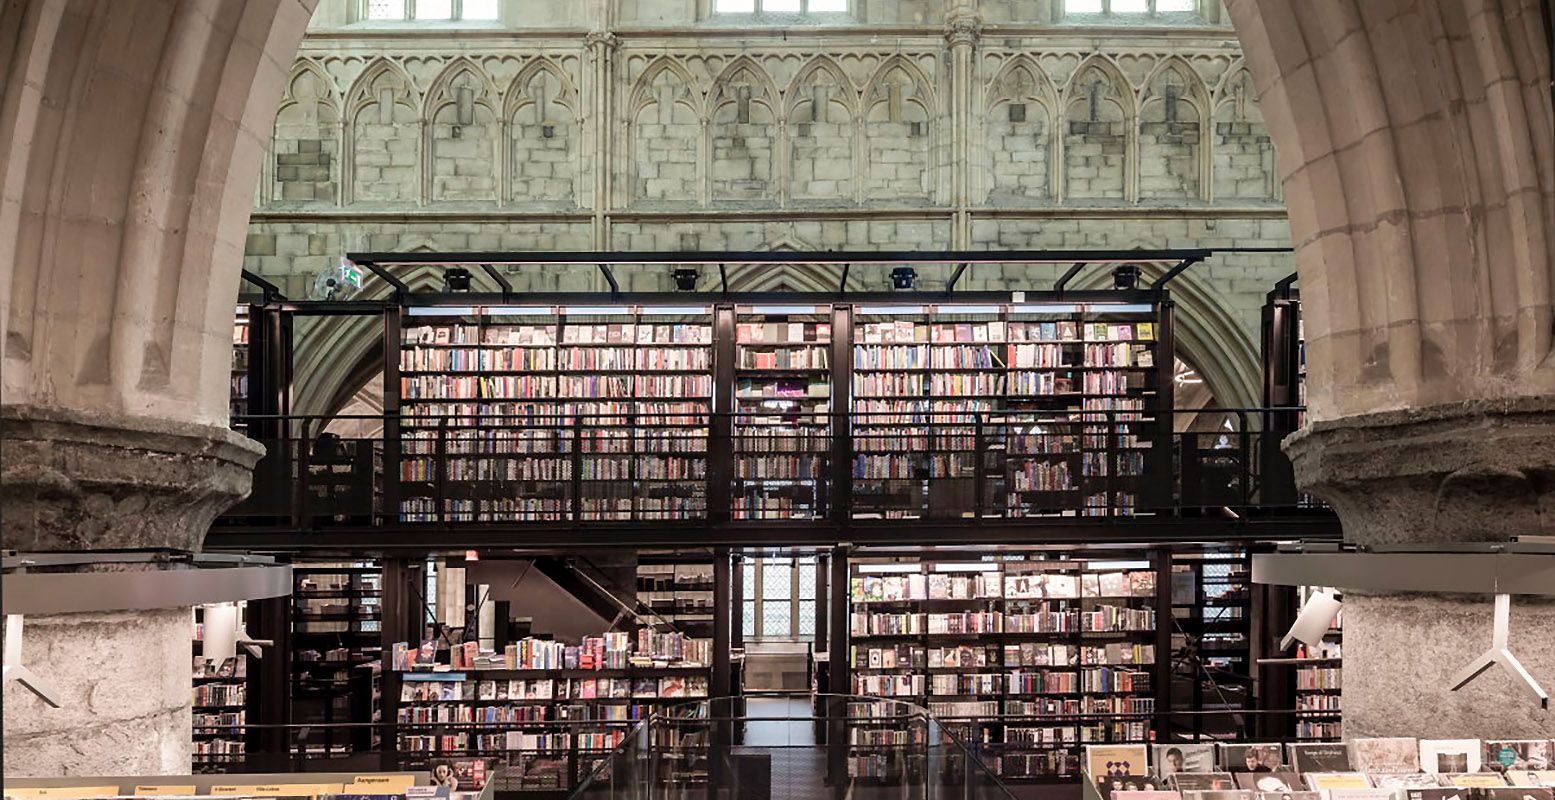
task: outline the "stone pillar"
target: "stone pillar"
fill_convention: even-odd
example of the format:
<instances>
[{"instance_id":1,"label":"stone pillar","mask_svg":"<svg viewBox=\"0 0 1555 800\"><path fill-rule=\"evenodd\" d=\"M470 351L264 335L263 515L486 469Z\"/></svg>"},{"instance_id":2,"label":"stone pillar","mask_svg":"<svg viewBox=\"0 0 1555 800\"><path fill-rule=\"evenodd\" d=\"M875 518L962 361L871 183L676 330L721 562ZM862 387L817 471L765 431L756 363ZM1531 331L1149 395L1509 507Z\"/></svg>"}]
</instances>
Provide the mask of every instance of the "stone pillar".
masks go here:
<instances>
[{"instance_id":1,"label":"stone pillar","mask_svg":"<svg viewBox=\"0 0 1555 800\"><path fill-rule=\"evenodd\" d=\"M249 214L281 93L316 0L146 0L129 4L86 0L21 0L0 7L0 40L7 42L8 70L0 79L0 405L0 547L28 552L199 550L212 518L247 493L259 447L226 428L232 317ZM5 775L181 773L189 771L190 633L188 608L125 615L101 613L27 617L21 647L24 664L54 681L65 706L48 710L17 685L4 686ZM123 562L102 568L147 568Z\"/></svg>"},{"instance_id":2,"label":"stone pillar","mask_svg":"<svg viewBox=\"0 0 1555 800\"><path fill-rule=\"evenodd\" d=\"M1537 0L1333 0L1316 4L1275 0L1227 0L1278 156L1296 253L1307 341L1311 427L1287 440L1299 485L1334 505L1348 541L1362 545L1488 542L1555 533L1555 352L1555 128L1552 124L1548 32ZM1345 605L1344 719L1346 736L1555 737L1555 712L1545 711L1498 669L1482 675L1462 692L1451 692L1449 678L1490 645L1492 605L1488 597L1348 593ZM1555 605L1514 597L1511 638L1515 650L1538 681L1555 689Z\"/></svg>"},{"instance_id":3,"label":"stone pillar","mask_svg":"<svg viewBox=\"0 0 1555 800\"><path fill-rule=\"evenodd\" d=\"M257 444L225 428L96 415L30 406L0 406L0 509L7 523L0 531L0 547L23 552L67 552L110 549L198 551L214 517L248 493L252 468L262 451ZM185 607L143 612L111 612L28 616L23 623L22 663L47 678L61 694L59 709L51 708L14 681L4 686L4 769L6 776L181 774L190 770L191 609ZM100 569L157 569L157 564L120 564Z\"/></svg>"},{"instance_id":4,"label":"stone pillar","mask_svg":"<svg viewBox=\"0 0 1555 800\"><path fill-rule=\"evenodd\" d=\"M952 195L950 202L955 210L952 231L952 248L962 250L970 248L970 220L972 156L971 138L974 98L978 96L974 58L981 33L982 19L974 8L963 5L952 9L946 17L945 34L951 57L951 83Z\"/></svg>"},{"instance_id":5,"label":"stone pillar","mask_svg":"<svg viewBox=\"0 0 1555 800\"><path fill-rule=\"evenodd\" d=\"M1548 511L1555 506L1555 397L1516 401L1475 402L1350 417L1315 424L1286 440L1299 484L1327 500L1340 515L1348 541L1365 545L1385 545L1505 541L1517 535L1555 535ZM1498 668L1486 673L1459 692L1449 692L1455 674L1491 645L1492 602L1490 596L1375 594L1348 589L1344 594L1345 652L1342 701L1346 736L1549 738L1555 735L1555 711L1542 710L1518 682ZM1514 652L1546 690L1555 690L1555 599L1513 598L1511 637Z\"/></svg>"}]
</instances>

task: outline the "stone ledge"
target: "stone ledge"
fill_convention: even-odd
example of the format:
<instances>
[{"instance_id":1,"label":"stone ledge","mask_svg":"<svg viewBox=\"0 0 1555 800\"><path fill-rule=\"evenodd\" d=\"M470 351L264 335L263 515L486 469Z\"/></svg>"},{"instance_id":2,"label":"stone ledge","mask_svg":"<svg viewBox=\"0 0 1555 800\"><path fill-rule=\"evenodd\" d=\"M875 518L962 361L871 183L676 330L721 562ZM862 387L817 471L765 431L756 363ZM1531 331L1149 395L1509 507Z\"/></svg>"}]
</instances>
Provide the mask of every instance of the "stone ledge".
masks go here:
<instances>
[{"instance_id":1,"label":"stone ledge","mask_svg":"<svg viewBox=\"0 0 1555 800\"><path fill-rule=\"evenodd\" d=\"M24 551L47 551L163 548L198 552L213 518L247 495L253 467L263 453L263 447L228 428L28 405L0 405L0 509L8 523L0 537L0 547Z\"/></svg>"},{"instance_id":2,"label":"stone ledge","mask_svg":"<svg viewBox=\"0 0 1555 800\"><path fill-rule=\"evenodd\" d=\"M1442 541L1505 541L1516 535L1555 534L1555 397L1527 397L1498 400L1482 400L1348 417L1316 423L1286 439L1284 446L1293 461L1297 485L1332 504L1343 522L1346 540L1366 544Z\"/></svg>"}]
</instances>

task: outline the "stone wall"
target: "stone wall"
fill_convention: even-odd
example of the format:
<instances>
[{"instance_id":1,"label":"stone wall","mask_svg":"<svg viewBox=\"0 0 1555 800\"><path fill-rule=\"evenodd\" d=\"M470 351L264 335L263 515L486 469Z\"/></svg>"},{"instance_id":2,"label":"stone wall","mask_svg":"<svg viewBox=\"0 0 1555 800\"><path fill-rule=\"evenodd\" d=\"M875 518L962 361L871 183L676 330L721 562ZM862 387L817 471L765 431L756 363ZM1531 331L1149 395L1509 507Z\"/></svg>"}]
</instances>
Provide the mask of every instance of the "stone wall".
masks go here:
<instances>
[{"instance_id":1,"label":"stone wall","mask_svg":"<svg viewBox=\"0 0 1555 800\"><path fill-rule=\"evenodd\" d=\"M1052 1L856 3L856 25L737 28L708 12L711 0L641 0L579 4L540 31L505 8L507 33L463 36L427 27L365 28L334 0L320 10L294 67L250 232L247 266L299 296L345 251L530 250L1118 248L1279 246L1290 243L1271 150L1234 37L1213 8L1191 26L1096 29L1061 24ZM1205 331L1201 364L1223 402L1256 402L1256 366L1231 362L1257 358L1258 309L1271 285L1294 269L1285 255L1235 254L1194 269L1201 290L1179 310L1184 326ZM975 267L959 284L967 288L1042 288L1053 279ZM672 289L668 269L627 271L623 285L631 289ZM603 287L596 272L543 280L585 290ZM510 278L522 290L538 271L521 270ZM922 270L925 289L944 279L938 271ZM851 286L886 279L865 271ZM813 275L784 285L826 285Z\"/></svg>"}]
</instances>

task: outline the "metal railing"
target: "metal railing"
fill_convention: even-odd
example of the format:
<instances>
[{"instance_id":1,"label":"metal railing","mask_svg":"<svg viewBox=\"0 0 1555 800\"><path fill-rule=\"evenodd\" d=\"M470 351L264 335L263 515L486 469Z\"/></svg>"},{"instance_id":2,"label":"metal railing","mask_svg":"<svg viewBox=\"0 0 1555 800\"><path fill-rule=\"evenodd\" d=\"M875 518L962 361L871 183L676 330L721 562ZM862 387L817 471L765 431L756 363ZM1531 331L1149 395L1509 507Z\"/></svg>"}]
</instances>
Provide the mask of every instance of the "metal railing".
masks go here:
<instances>
[{"instance_id":1,"label":"metal railing","mask_svg":"<svg viewBox=\"0 0 1555 800\"><path fill-rule=\"evenodd\" d=\"M639 410L605 415L248 417L237 420L267 451L256 470L252 496L218 522L218 526L454 526L471 524L935 519L997 520L1066 517L1112 520L1135 517L1306 513L1321 507L1297 493L1279 444L1294 409L1191 409L1162 414L1129 409L1056 412L928 412L785 415L657 413L647 402L622 404Z\"/></svg>"}]
</instances>

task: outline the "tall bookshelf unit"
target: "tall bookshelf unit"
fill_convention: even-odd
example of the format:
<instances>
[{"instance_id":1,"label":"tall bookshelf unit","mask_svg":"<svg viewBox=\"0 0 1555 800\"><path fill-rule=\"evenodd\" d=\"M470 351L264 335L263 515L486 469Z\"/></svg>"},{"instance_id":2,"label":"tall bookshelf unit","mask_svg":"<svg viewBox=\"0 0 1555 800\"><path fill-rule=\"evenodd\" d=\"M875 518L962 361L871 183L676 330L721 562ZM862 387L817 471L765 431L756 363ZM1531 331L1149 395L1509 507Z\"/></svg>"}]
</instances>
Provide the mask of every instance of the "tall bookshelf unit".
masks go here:
<instances>
[{"instance_id":1,"label":"tall bookshelf unit","mask_svg":"<svg viewBox=\"0 0 1555 800\"><path fill-rule=\"evenodd\" d=\"M879 300L777 304L566 306L409 305L387 335L401 346L386 379L385 469L395 479L385 502L404 523L859 520L1124 516L1151 513L1171 496L1172 304L1161 294L1092 292L1064 301L889 303Z\"/></svg>"},{"instance_id":2,"label":"tall bookshelf unit","mask_svg":"<svg viewBox=\"0 0 1555 800\"><path fill-rule=\"evenodd\" d=\"M229 414L233 421L233 427L240 430L246 430L246 423L237 420L250 414L251 366L251 342L253 337L254 317L250 305L237 305L233 327L229 395Z\"/></svg>"},{"instance_id":3,"label":"tall bookshelf unit","mask_svg":"<svg viewBox=\"0 0 1555 800\"><path fill-rule=\"evenodd\" d=\"M707 516L707 445L713 385L711 309L626 306L434 307L409 308L404 318L393 408L403 413L400 518L406 522L616 521L697 519Z\"/></svg>"},{"instance_id":4,"label":"tall bookshelf unit","mask_svg":"<svg viewBox=\"0 0 1555 800\"><path fill-rule=\"evenodd\" d=\"M742 306L736 308L733 401L733 488L731 515L735 520L813 519L828 514L833 398L833 325L830 306Z\"/></svg>"},{"instance_id":5,"label":"tall bookshelf unit","mask_svg":"<svg viewBox=\"0 0 1555 800\"><path fill-rule=\"evenodd\" d=\"M1146 475L1169 467L1160 413L1171 406L1169 342L1162 348L1166 304L1060 303L1011 303L858 307L853 334L854 515L864 519L963 516L1133 515L1153 485Z\"/></svg>"},{"instance_id":6,"label":"tall bookshelf unit","mask_svg":"<svg viewBox=\"0 0 1555 800\"><path fill-rule=\"evenodd\" d=\"M856 561L850 565L850 659L853 692L920 703L985 754L985 759L1006 781L1064 781L1081 775L1081 748L1084 744L1141 742L1147 740L1167 663L1159 647L1160 559L1077 558L1049 559L1038 553L1007 554L996 561ZM883 743L864 731L851 735L854 767L889 775L890 764L864 752Z\"/></svg>"},{"instance_id":7,"label":"tall bookshelf unit","mask_svg":"<svg viewBox=\"0 0 1555 800\"><path fill-rule=\"evenodd\" d=\"M1296 722L1295 735L1297 739L1307 741L1337 741L1343 738L1341 694L1342 686L1342 662L1343 614L1341 610L1319 645L1299 645L1294 660ZM1316 590L1312 587L1301 587L1298 593L1298 608L1304 606L1309 595Z\"/></svg>"},{"instance_id":8,"label":"tall bookshelf unit","mask_svg":"<svg viewBox=\"0 0 1555 800\"><path fill-rule=\"evenodd\" d=\"M310 741L309 756L332 757L380 749L382 739L376 731L365 729L343 731L327 727L331 723L382 721L382 669L383 579L381 566L364 562L294 565L291 690L293 723L324 724L323 732Z\"/></svg>"},{"instance_id":9,"label":"tall bookshelf unit","mask_svg":"<svg viewBox=\"0 0 1555 800\"><path fill-rule=\"evenodd\" d=\"M1279 283L1268 295L1262 313L1263 363L1262 399L1265 407L1289 409L1267 414L1263 426L1261 473L1263 477L1261 499L1263 505L1290 505L1315 506L1319 503L1310 496L1296 494L1293 467L1280 446L1281 440L1306 424L1306 349L1299 291L1291 285L1296 277L1292 275Z\"/></svg>"},{"instance_id":10,"label":"tall bookshelf unit","mask_svg":"<svg viewBox=\"0 0 1555 800\"><path fill-rule=\"evenodd\" d=\"M192 743L191 758L193 771L199 773L242 771L247 749L247 734L245 729L253 699L248 690L247 656L241 652L221 663L214 663L202 655L205 628L204 607L196 606L193 610Z\"/></svg>"}]
</instances>

